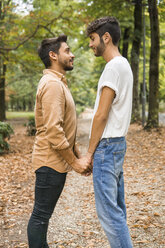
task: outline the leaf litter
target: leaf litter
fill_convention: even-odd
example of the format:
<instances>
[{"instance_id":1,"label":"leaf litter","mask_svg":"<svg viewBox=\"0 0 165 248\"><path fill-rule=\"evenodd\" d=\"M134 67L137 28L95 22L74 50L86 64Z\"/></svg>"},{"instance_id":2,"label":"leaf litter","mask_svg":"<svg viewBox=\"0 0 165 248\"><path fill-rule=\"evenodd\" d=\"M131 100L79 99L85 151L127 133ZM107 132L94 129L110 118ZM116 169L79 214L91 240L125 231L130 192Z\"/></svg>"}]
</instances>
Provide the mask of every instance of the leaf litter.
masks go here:
<instances>
[{"instance_id":1,"label":"leaf litter","mask_svg":"<svg viewBox=\"0 0 165 248\"><path fill-rule=\"evenodd\" d=\"M146 131L140 126L136 124L131 124L127 138L127 152L124 165L125 177L125 186L127 210L127 217L134 248L161 248L165 247L165 158L165 128L163 127L158 130ZM31 155L33 146L34 138L26 136L26 128L20 123L14 124L15 133L10 140L11 152L0 157L0 248L28 248L26 230L29 217L33 207L35 177L31 162ZM66 184L62 193L50 222L48 236L48 240L50 248L76 247L77 248L109 248L107 240L98 220L95 208L95 204L92 177L84 177L74 172L70 172L67 176ZM90 119L78 119L78 141L82 153L85 154L88 144L88 136L90 125Z\"/></svg>"}]
</instances>

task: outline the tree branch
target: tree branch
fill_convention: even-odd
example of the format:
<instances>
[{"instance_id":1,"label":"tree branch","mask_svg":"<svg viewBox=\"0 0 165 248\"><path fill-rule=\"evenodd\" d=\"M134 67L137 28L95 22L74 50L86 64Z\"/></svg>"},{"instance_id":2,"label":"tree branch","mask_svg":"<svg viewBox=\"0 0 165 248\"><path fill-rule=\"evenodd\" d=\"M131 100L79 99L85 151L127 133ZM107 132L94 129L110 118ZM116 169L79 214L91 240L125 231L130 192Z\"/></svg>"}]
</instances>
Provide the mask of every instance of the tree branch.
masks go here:
<instances>
[{"instance_id":1,"label":"tree branch","mask_svg":"<svg viewBox=\"0 0 165 248\"><path fill-rule=\"evenodd\" d=\"M21 42L14 47L7 47L9 48L5 47L0 47L0 50L2 50L5 51L3 50L7 51L16 50L22 45L27 42L27 41L33 37L34 37L37 32L39 28L39 25L37 25L35 30L34 31L30 36L26 38Z\"/></svg>"},{"instance_id":2,"label":"tree branch","mask_svg":"<svg viewBox=\"0 0 165 248\"><path fill-rule=\"evenodd\" d=\"M65 12L61 13L58 17L54 18L48 23L45 26L40 24L37 25L34 31L31 35L26 38L21 42L14 47L1 47L0 45L0 53L2 53L1 50L4 51L4 50L7 51L17 50L18 48L29 40L33 37L34 37L37 32L39 29L40 28L45 28L47 30L54 36L54 33L52 32L51 31L48 27L50 25L55 21L60 18L61 18L64 13Z\"/></svg>"},{"instance_id":3,"label":"tree branch","mask_svg":"<svg viewBox=\"0 0 165 248\"><path fill-rule=\"evenodd\" d=\"M0 50L0 54L2 54L2 55L5 59L7 62L9 60L7 56L1 51Z\"/></svg>"},{"instance_id":4,"label":"tree branch","mask_svg":"<svg viewBox=\"0 0 165 248\"><path fill-rule=\"evenodd\" d=\"M47 26L41 25L40 26L40 27L46 29L52 36L56 36L55 35Z\"/></svg>"}]
</instances>

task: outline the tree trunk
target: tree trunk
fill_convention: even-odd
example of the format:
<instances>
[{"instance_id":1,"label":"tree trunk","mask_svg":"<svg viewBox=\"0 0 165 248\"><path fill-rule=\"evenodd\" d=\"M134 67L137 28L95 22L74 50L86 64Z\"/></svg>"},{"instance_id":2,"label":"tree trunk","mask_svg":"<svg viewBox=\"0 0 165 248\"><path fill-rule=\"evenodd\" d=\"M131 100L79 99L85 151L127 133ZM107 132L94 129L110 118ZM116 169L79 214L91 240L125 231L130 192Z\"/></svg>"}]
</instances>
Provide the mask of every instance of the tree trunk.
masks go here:
<instances>
[{"instance_id":1,"label":"tree trunk","mask_svg":"<svg viewBox=\"0 0 165 248\"><path fill-rule=\"evenodd\" d=\"M5 78L6 70L6 66L3 62L2 58L0 58L0 121L4 121L6 119L5 110Z\"/></svg>"},{"instance_id":2,"label":"tree trunk","mask_svg":"<svg viewBox=\"0 0 165 248\"><path fill-rule=\"evenodd\" d=\"M127 29L126 27L124 31L123 42L123 48L122 53L123 57L128 58L128 49L129 43L130 29L128 26Z\"/></svg>"},{"instance_id":3,"label":"tree trunk","mask_svg":"<svg viewBox=\"0 0 165 248\"><path fill-rule=\"evenodd\" d=\"M140 116L139 97L139 58L141 42L142 32L142 0L137 0L135 1L134 18L134 35L132 47L131 56L131 65L133 73L134 80L133 91L133 98L132 117L132 121L135 122L140 120Z\"/></svg>"},{"instance_id":4,"label":"tree trunk","mask_svg":"<svg viewBox=\"0 0 165 248\"><path fill-rule=\"evenodd\" d=\"M23 111L26 111L26 102L24 97L22 100L22 105Z\"/></svg>"},{"instance_id":5,"label":"tree trunk","mask_svg":"<svg viewBox=\"0 0 165 248\"><path fill-rule=\"evenodd\" d=\"M158 16L157 1L155 0L148 0L149 10L150 19L151 35L151 42L150 57L150 61L149 82L149 108L148 113L149 111L147 123L146 127L148 128L152 128L160 126L159 125L159 61L160 47L159 38L160 40L159 33L159 23Z\"/></svg>"}]
</instances>

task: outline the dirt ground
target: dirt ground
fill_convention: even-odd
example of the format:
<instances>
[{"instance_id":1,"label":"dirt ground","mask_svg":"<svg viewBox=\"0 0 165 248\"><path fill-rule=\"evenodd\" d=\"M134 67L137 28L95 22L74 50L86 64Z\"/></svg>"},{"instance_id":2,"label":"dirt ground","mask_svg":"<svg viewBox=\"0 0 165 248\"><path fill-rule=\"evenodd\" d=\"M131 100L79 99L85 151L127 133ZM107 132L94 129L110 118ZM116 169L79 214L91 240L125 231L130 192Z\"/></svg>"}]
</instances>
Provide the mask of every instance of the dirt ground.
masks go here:
<instances>
[{"instance_id":1,"label":"dirt ground","mask_svg":"<svg viewBox=\"0 0 165 248\"><path fill-rule=\"evenodd\" d=\"M129 132L127 136L127 153L124 165L125 175L125 186L128 223L134 247L137 248L161 248L165 247L165 141L165 128L162 128L158 131L154 130L151 132L144 131L141 126L133 124L129 127ZM34 138L26 136L26 128L22 125L23 121L16 120L12 122L15 132L10 141L11 149L11 153L5 155L0 157L0 248L16 248L27 247L27 241L26 228L29 217L33 207L34 189L34 175L31 163L31 155ZM66 184L55 211L50 222L48 237L50 248L69 248L73 247L80 248L108 248L109 246L105 235L99 223L96 213L92 180L92 176L88 177L84 177L74 172L68 173ZM80 145L81 152L85 154L88 141L88 135L91 120L86 115L78 119L78 141Z\"/></svg>"}]
</instances>

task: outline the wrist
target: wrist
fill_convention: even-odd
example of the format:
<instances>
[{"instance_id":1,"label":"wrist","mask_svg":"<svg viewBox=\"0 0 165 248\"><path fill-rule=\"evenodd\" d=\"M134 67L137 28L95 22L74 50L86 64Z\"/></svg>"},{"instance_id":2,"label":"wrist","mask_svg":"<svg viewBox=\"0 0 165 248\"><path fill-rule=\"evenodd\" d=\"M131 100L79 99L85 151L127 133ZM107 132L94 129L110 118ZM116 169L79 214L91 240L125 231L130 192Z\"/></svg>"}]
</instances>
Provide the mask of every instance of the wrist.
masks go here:
<instances>
[{"instance_id":1,"label":"wrist","mask_svg":"<svg viewBox=\"0 0 165 248\"><path fill-rule=\"evenodd\" d=\"M93 158L93 153L92 153L88 151L86 154L86 157L90 163L91 163L91 162Z\"/></svg>"},{"instance_id":2,"label":"wrist","mask_svg":"<svg viewBox=\"0 0 165 248\"><path fill-rule=\"evenodd\" d=\"M93 157L93 152L91 152L88 150L86 154L86 156L91 157Z\"/></svg>"},{"instance_id":3,"label":"wrist","mask_svg":"<svg viewBox=\"0 0 165 248\"><path fill-rule=\"evenodd\" d=\"M77 163L78 158L76 157L74 157L74 158L70 164L71 167L74 167Z\"/></svg>"}]
</instances>

